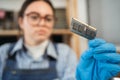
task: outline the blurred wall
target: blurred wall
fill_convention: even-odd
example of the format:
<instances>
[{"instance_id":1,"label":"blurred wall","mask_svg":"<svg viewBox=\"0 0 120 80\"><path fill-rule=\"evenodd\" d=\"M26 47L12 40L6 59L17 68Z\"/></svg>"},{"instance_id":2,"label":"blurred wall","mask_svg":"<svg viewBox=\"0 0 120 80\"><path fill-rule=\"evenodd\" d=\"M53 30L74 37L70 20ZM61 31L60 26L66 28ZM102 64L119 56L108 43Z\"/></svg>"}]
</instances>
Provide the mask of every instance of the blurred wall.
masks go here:
<instances>
[{"instance_id":1,"label":"blurred wall","mask_svg":"<svg viewBox=\"0 0 120 80\"><path fill-rule=\"evenodd\" d=\"M6 10L8 10L19 11L22 4L25 0L0 0L0 8L2 8ZM66 6L66 0L51 0L55 8L65 8ZM6 4L6 5L5 6L5 4Z\"/></svg>"},{"instance_id":2,"label":"blurred wall","mask_svg":"<svg viewBox=\"0 0 120 80\"><path fill-rule=\"evenodd\" d=\"M87 0L89 1L88 5L89 3L89 15L88 13L89 17L89 23L93 26L95 26L98 30L98 37L103 38L108 41L114 43L119 47L120 45L120 0Z\"/></svg>"},{"instance_id":3,"label":"blurred wall","mask_svg":"<svg viewBox=\"0 0 120 80\"><path fill-rule=\"evenodd\" d=\"M120 0L78 0L78 19L91 25L97 28L98 31L97 36L97 37L102 38L108 41L108 42L112 42L113 43L120 49ZM87 40L83 38L80 37L80 44L81 48L80 46L81 53L85 51L84 50L88 47L87 42Z\"/></svg>"},{"instance_id":4,"label":"blurred wall","mask_svg":"<svg viewBox=\"0 0 120 80\"><path fill-rule=\"evenodd\" d=\"M24 1L25 0L0 0L0 8L2 8L6 10L19 11L19 10L21 6ZM6 4L6 5L5 6L5 4Z\"/></svg>"},{"instance_id":5,"label":"blurred wall","mask_svg":"<svg viewBox=\"0 0 120 80\"><path fill-rule=\"evenodd\" d=\"M77 5L78 9L78 20L80 20L86 23L88 23L87 9L87 0L78 0L78 4L77 2L78 6ZM87 49L88 45L87 44L88 40L84 38L79 36L80 44L80 54L81 54Z\"/></svg>"}]
</instances>

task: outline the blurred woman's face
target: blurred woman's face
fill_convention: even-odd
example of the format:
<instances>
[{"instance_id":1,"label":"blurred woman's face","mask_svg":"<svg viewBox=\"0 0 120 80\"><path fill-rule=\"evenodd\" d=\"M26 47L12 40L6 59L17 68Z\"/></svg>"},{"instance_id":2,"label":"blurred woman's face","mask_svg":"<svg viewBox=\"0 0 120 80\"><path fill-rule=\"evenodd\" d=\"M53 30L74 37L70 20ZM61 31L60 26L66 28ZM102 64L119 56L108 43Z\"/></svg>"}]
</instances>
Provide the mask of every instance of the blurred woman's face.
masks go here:
<instances>
[{"instance_id":1,"label":"blurred woman's face","mask_svg":"<svg viewBox=\"0 0 120 80\"><path fill-rule=\"evenodd\" d=\"M37 1L32 3L27 7L27 9L25 11L24 17L21 19L19 23L22 30L23 30L24 34L25 41L31 41L32 44L32 42L35 43L39 43L47 39L49 39L49 38L52 33L53 28L54 24L54 14L52 8L51 9L50 5L43 1Z\"/></svg>"}]
</instances>

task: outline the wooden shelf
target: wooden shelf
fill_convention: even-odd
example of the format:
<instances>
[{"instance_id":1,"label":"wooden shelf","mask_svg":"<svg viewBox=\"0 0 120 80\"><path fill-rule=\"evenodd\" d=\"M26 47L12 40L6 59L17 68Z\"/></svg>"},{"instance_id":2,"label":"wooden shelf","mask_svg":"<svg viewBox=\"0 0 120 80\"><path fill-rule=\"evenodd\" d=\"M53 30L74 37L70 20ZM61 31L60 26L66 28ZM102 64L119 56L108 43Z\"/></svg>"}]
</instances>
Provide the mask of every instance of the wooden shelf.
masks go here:
<instances>
[{"instance_id":1,"label":"wooden shelf","mask_svg":"<svg viewBox=\"0 0 120 80\"><path fill-rule=\"evenodd\" d=\"M0 36L16 36L20 34L19 30L0 30Z\"/></svg>"},{"instance_id":2,"label":"wooden shelf","mask_svg":"<svg viewBox=\"0 0 120 80\"><path fill-rule=\"evenodd\" d=\"M72 35L72 34L69 29L54 29L53 34L61 34L66 35L64 34L68 35Z\"/></svg>"},{"instance_id":3,"label":"wooden shelf","mask_svg":"<svg viewBox=\"0 0 120 80\"><path fill-rule=\"evenodd\" d=\"M0 36L17 36L21 34L22 34L22 32L18 30L0 30ZM54 29L53 34L58 35L72 35L72 34L69 29Z\"/></svg>"}]
</instances>

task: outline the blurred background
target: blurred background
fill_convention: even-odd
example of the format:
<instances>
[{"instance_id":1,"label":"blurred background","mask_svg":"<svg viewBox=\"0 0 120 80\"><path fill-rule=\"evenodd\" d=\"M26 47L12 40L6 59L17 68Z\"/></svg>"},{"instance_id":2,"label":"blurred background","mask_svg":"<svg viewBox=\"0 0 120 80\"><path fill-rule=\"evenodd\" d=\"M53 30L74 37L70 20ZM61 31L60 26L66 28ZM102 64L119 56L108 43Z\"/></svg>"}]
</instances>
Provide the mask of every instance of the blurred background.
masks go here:
<instances>
[{"instance_id":1,"label":"blurred background","mask_svg":"<svg viewBox=\"0 0 120 80\"><path fill-rule=\"evenodd\" d=\"M57 23L56 23L54 32L53 33L52 40L56 42L63 42L67 44L73 48L76 53L77 57L81 56L80 55L88 46L87 44L88 40L84 38L70 32L69 30L70 26L71 18L74 17L90 25L95 27L98 30L97 37L102 38L108 41L114 43L120 50L120 0L51 0L56 10ZM5 44L3 43L13 42L17 41L20 36L22 35L21 31L19 31L19 27L17 23L17 18L19 10L24 0L0 0L0 45Z\"/></svg>"}]
</instances>

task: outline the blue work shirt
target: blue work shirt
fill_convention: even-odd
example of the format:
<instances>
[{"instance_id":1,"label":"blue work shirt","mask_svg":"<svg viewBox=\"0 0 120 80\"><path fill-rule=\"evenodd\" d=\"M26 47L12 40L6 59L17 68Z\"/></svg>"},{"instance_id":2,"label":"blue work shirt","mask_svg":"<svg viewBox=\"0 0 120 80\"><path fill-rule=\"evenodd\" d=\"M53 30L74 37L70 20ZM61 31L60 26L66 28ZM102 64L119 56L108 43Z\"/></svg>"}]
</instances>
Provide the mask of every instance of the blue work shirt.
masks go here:
<instances>
[{"instance_id":1,"label":"blue work shirt","mask_svg":"<svg viewBox=\"0 0 120 80\"><path fill-rule=\"evenodd\" d=\"M53 43L51 42L49 42L49 44L47 48L47 55L48 55L57 60L56 68L58 73L58 75L60 79L61 80L76 80L75 78L75 74L77 62L76 56L74 52L71 48L64 44L57 44L57 46L58 56L57 54ZM15 44L11 52L11 54L12 56L15 52L16 54L16 56L15 56L17 63L18 68L21 69L41 69L48 68L49 66L49 61L46 60L42 57L41 56L38 60L34 60L28 53L30 51L26 51L28 50L24 48L24 45L23 38L20 38ZM11 45L11 43L7 43L9 44L5 44L0 47L0 80L2 80L2 76L3 70L5 66L6 60L8 56L9 51L8 53L8 51Z\"/></svg>"}]
</instances>

